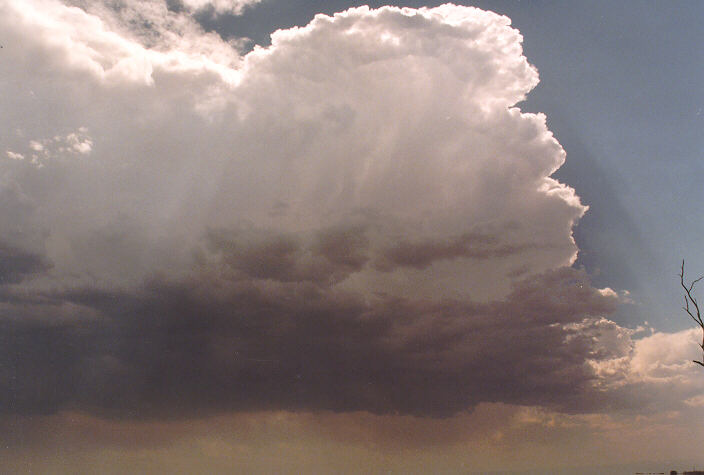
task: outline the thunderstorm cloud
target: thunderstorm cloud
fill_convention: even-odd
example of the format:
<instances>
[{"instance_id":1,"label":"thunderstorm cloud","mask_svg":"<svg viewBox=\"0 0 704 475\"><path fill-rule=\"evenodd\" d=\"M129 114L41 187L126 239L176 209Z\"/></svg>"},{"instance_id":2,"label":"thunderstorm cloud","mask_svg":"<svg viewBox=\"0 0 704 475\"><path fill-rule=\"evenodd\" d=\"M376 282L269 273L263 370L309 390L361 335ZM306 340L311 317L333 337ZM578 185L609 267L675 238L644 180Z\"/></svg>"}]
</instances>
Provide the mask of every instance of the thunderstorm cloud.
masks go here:
<instances>
[{"instance_id":1,"label":"thunderstorm cloud","mask_svg":"<svg viewBox=\"0 0 704 475\"><path fill-rule=\"evenodd\" d=\"M449 416L485 403L536 405L571 413L622 405L638 384L667 384L682 368L652 368L651 340L631 341L633 333L607 320L623 298L609 289L594 289L584 272L571 268L578 254L571 230L587 209L572 189L550 177L565 161L565 152L547 127L545 115L522 112L519 104L538 83L538 73L522 53L522 37L505 16L451 4L433 8L357 7L332 16L318 15L306 26L273 32L271 46L241 53L242 42L204 32L194 17L199 14L239 14L254 1L108 2L11 1L0 2L0 29L3 33L0 92L2 143L0 176L0 411L6 414L53 414L67 409L120 417L174 418L222 411L299 410Z\"/></svg>"}]
</instances>

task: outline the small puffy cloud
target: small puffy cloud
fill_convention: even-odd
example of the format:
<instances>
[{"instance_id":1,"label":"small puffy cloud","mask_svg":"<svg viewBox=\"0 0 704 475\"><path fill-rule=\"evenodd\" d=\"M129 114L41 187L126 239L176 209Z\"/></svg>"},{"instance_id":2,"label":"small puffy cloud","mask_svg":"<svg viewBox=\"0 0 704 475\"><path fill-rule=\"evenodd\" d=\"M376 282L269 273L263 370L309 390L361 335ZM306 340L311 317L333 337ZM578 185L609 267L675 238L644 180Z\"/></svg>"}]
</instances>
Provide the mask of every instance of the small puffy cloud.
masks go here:
<instances>
[{"instance_id":1,"label":"small puffy cloud","mask_svg":"<svg viewBox=\"0 0 704 475\"><path fill-rule=\"evenodd\" d=\"M692 360L699 358L698 351L701 335L700 330L693 328L685 331L673 333L656 332L635 342L633 356L630 362L630 369L637 376L647 381L660 381L666 383L682 377L688 378L691 383L698 368L692 365Z\"/></svg>"},{"instance_id":2,"label":"small puffy cloud","mask_svg":"<svg viewBox=\"0 0 704 475\"><path fill-rule=\"evenodd\" d=\"M183 5L189 9L197 11L197 10L212 9L214 13L221 14L225 13L238 15L242 13L245 8L261 2L263 0L182 0Z\"/></svg>"},{"instance_id":3,"label":"small puffy cloud","mask_svg":"<svg viewBox=\"0 0 704 475\"><path fill-rule=\"evenodd\" d=\"M642 335L642 328L633 330L622 327L604 318L594 321L586 320L573 326L582 336L592 339L594 354L587 360L598 378L595 382L601 394L611 399L610 406L614 410L647 414L674 411L685 414L692 408L698 407L699 396L704 390L700 367L692 362L700 357L701 330L695 328L673 333L668 333L651 330L648 335Z\"/></svg>"},{"instance_id":4,"label":"small puffy cloud","mask_svg":"<svg viewBox=\"0 0 704 475\"><path fill-rule=\"evenodd\" d=\"M91 139L87 137L84 130L79 134L75 133L71 133L67 135L64 139L67 149L83 155L87 155L91 152L93 143Z\"/></svg>"},{"instance_id":5,"label":"small puffy cloud","mask_svg":"<svg viewBox=\"0 0 704 475\"><path fill-rule=\"evenodd\" d=\"M601 355L606 357L596 365L599 373L605 377L609 374L613 379L612 384L622 385L633 383L674 384L679 382L687 384L695 383L698 368L691 363L698 358L698 339L701 335L700 331L694 328L674 333L652 331L649 335L636 337L638 330L626 329L604 318L595 322L583 322L576 325L582 333L589 333L598 346Z\"/></svg>"},{"instance_id":6,"label":"small puffy cloud","mask_svg":"<svg viewBox=\"0 0 704 475\"><path fill-rule=\"evenodd\" d=\"M42 151L44 148L42 144L36 141L33 140L29 142L29 148L30 148L35 151L38 152Z\"/></svg>"},{"instance_id":7,"label":"small puffy cloud","mask_svg":"<svg viewBox=\"0 0 704 475\"><path fill-rule=\"evenodd\" d=\"M93 142L85 127L81 127L77 130L64 135L56 135L51 138L39 140L31 140L24 147L25 154L7 151L8 158L15 160L24 160L26 156L29 158L28 163L38 168L43 167L50 160L54 160L77 155L87 155L92 152Z\"/></svg>"}]
</instances>

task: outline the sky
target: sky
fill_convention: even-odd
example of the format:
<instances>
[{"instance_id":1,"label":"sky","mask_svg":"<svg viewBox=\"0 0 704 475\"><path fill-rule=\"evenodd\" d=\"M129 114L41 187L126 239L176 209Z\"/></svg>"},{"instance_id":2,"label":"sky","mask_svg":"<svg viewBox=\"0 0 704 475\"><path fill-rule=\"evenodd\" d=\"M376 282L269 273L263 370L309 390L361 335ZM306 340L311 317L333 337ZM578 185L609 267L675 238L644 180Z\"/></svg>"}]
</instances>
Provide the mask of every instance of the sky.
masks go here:
<instances>
[{"instance_id":1,"label":"sky","mask_svg":"<svg viewBox=\"0 0 704 475\"><path fill-rule=\"evenodd\" d=\"M0 469L16 473L623 473L704 466L697 440L704 436L704 371L690 360L701 358L701 332L683 311L679 273L683 257L687 282L704 273L698 238L704 231L700 219L704 60L700 44L704 6L699 2L566 2L518 1L378 3L264 0L0 0Z\"/></svg>"}]
</instances>

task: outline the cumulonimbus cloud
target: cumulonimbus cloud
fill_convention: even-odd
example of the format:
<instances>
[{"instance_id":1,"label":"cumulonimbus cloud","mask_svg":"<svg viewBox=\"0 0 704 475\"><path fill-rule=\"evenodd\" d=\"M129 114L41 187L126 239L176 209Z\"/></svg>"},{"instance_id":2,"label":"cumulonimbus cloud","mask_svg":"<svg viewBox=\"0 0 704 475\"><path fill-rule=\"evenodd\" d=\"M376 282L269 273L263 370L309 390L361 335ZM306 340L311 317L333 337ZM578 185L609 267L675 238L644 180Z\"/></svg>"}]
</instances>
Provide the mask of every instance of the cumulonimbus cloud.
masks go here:
<instances>
[{"instance_id":1,"label":"cumulonimbus cloud","mask_svg":"<svg viewBox=\"0 0 704 475\"><path fill-rule=\"evenodd\" d=\"M331 17L319 15L308 26L274 32L271 45L240 56L233 47L173 10L150 30L141 23L129 31L130 2L122 17L106 7L70 7L53 0L5 3L0 9L0 23L6 34L0 71L7 79L0 87L7 150L0 157L2 210L0 236L1 286L0 405L5 412L51 412L67 407L119 414L176 415L228 409L321 409L448 415L484 401L547 405L562 410L583 410L598 390L599 361L623 356L600 352L579 325L612 313L619 296L593 288L583 273L569 268L578 253L571 229L586 210L573 190L550 177L566 157L540 114L524 113L516 106L538 82L538 74L522 54L521 37L507 18L474 8L445 5L433 9L355 8ZM65 136L79 129L90 134L90 152L79 157L58 151L39 168L7 157L37 138Z\"/></svg>"}]
</instances>

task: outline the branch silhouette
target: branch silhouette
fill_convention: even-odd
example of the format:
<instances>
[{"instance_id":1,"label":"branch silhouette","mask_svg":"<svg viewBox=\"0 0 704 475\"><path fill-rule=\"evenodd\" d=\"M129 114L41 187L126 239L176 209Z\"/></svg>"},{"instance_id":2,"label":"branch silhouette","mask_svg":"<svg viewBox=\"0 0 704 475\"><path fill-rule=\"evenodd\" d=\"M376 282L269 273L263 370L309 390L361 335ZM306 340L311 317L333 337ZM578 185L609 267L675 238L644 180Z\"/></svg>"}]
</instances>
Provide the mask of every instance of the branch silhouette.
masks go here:
<instances>
[{"instance_id":1,"label":"branch silhouette","mask_svg":"<svg viewBox=\"0 0 704 475\"><path fill-rule=\"evenodd\" d=\"M695 289L695 285L704 278L704 275L692 281L688 286L685 282L684 277L684 258L681 265L680 280L681 285L685 292L684 298L685 306L682 307L686 312L699 326L702 330L702 343L699 345L703 353L702 361L693 360L693 362L703 367L704 367L704 321L702 318L697 300L693 293Z\"/></svg>"}]
</instances>

